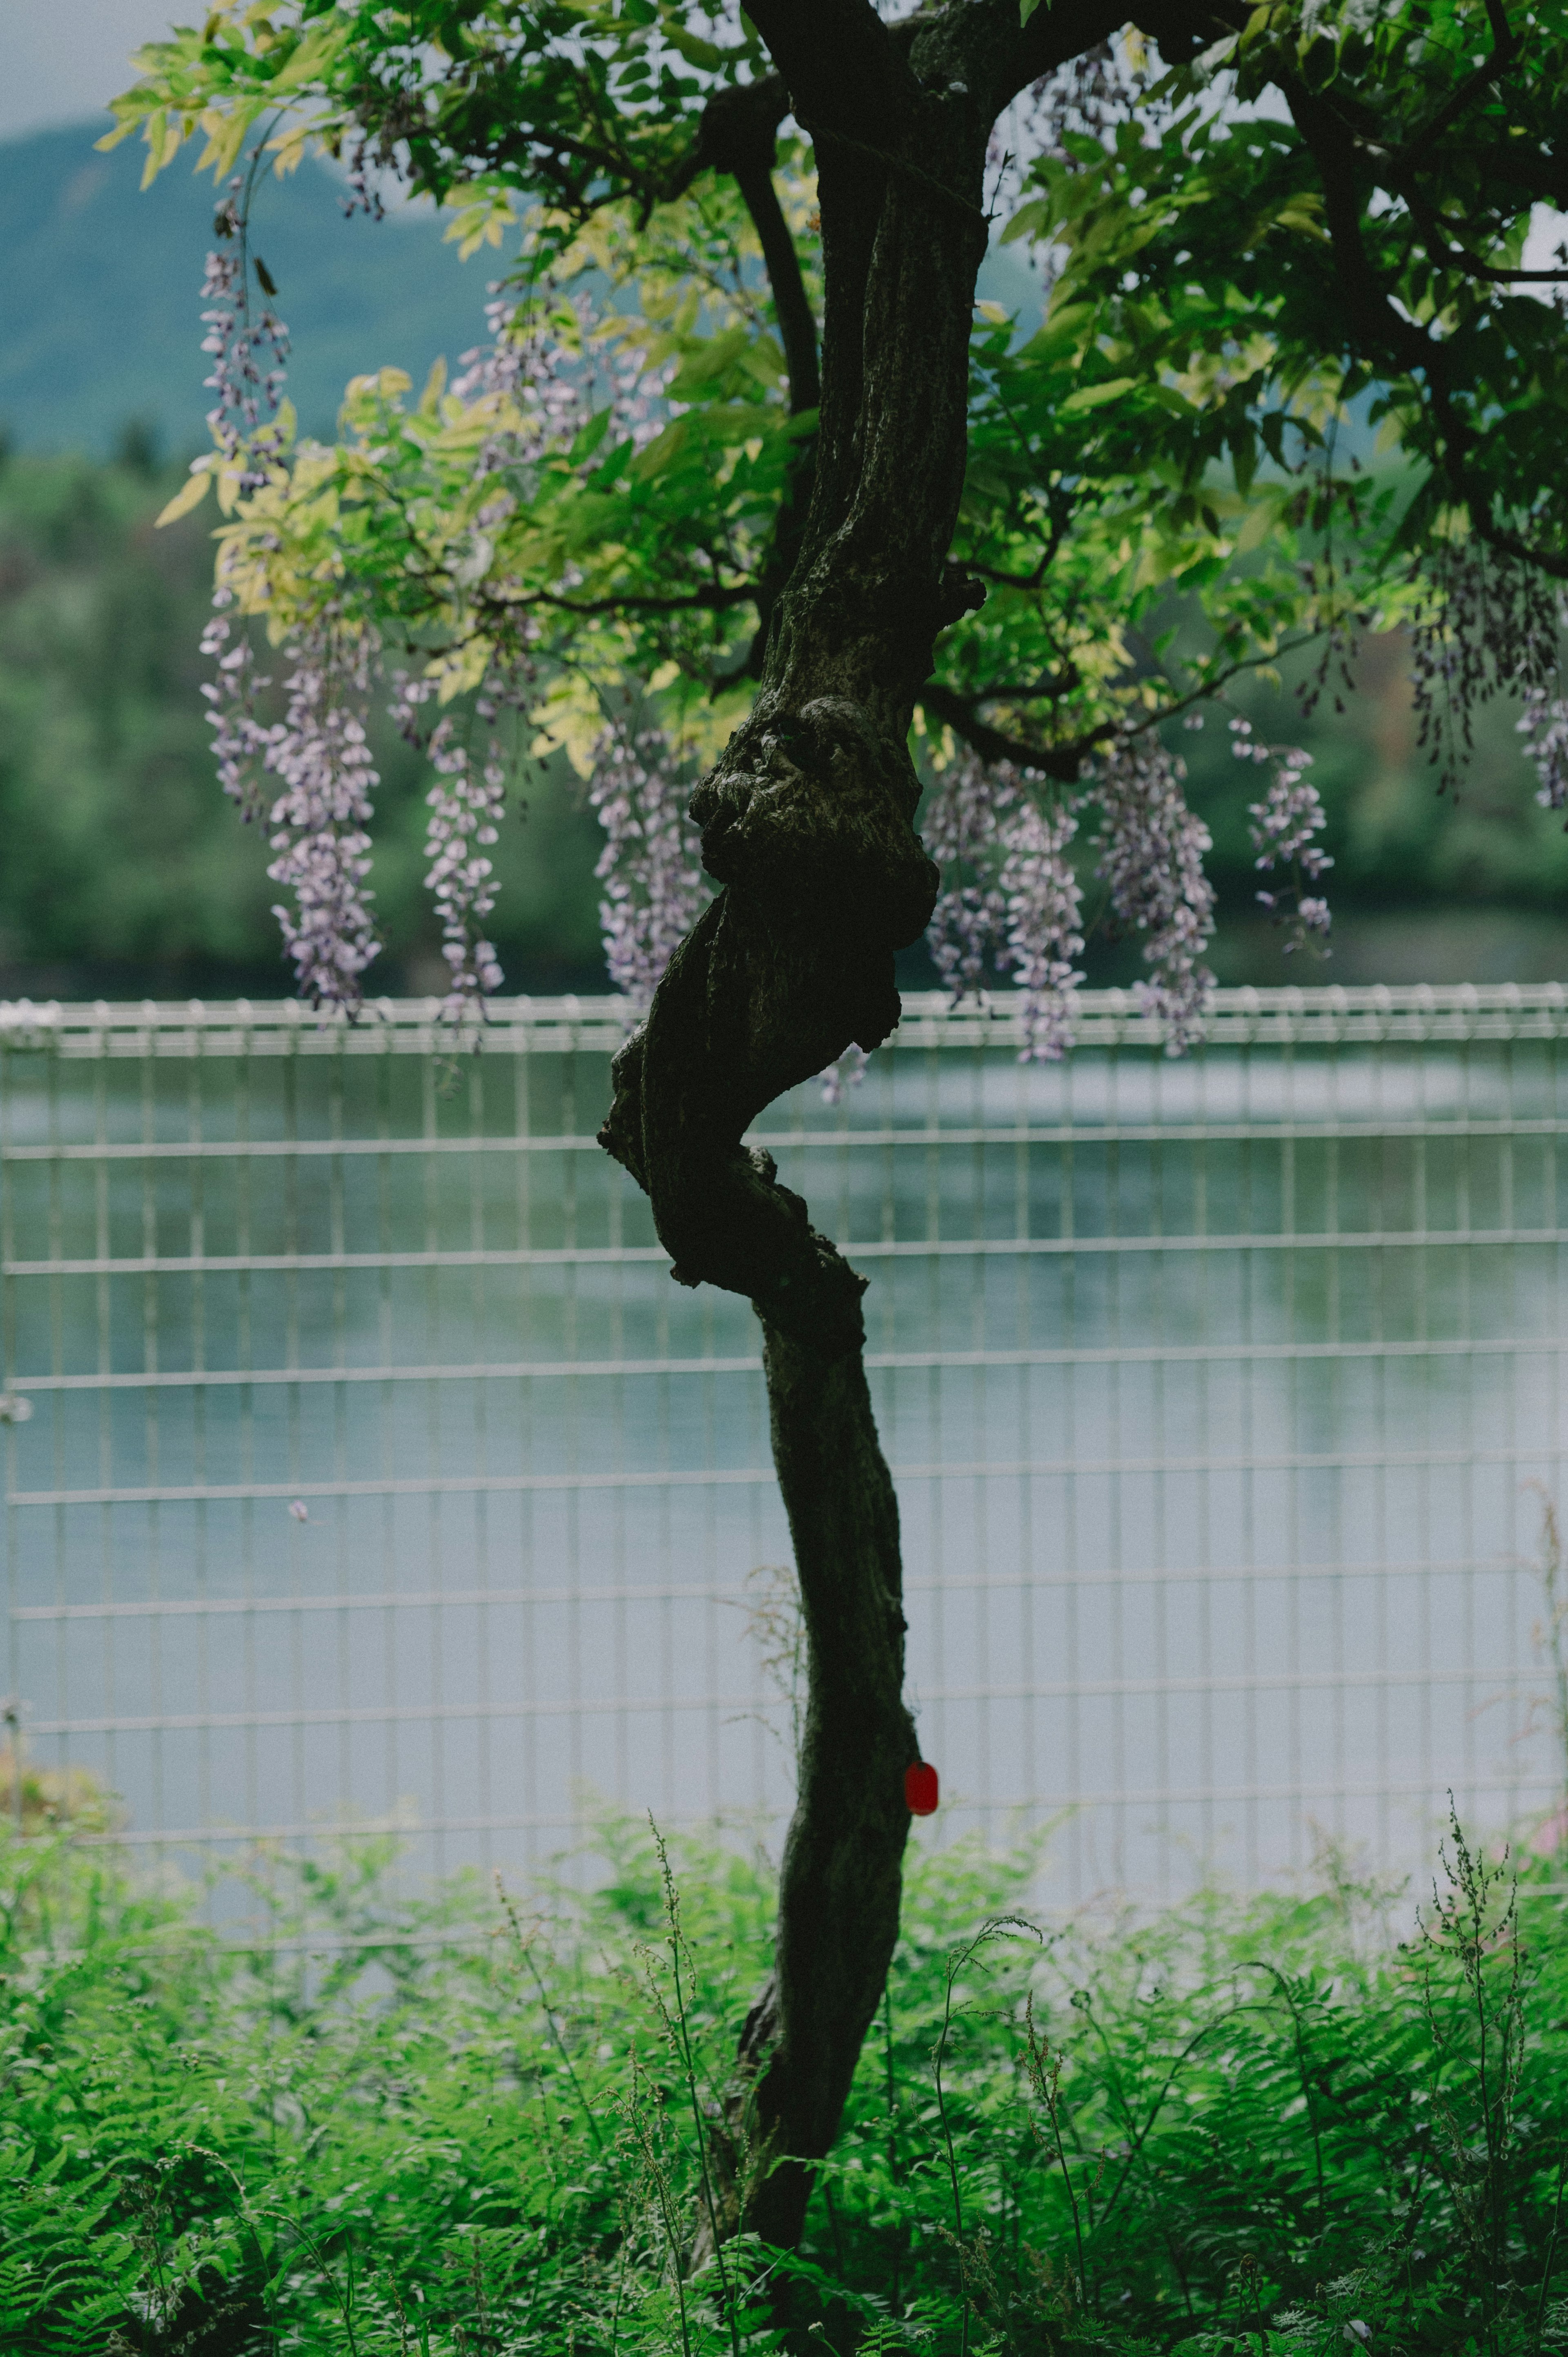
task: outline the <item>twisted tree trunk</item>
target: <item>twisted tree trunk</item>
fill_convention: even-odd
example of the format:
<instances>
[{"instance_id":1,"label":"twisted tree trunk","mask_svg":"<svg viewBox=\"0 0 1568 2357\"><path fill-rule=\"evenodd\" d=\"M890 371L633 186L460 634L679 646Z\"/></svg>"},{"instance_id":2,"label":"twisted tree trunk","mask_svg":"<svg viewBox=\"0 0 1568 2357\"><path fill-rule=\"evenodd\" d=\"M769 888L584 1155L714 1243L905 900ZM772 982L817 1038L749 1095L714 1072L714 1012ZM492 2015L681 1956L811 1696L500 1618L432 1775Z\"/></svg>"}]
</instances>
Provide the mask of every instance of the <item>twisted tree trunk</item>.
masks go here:
<instances>
[{"instance_id":1,"label":"twisted tree trunk","mask_svg":"<svg viewBox=\"0 0 1568 2357\"><path fill-rule=\"evenodd\" d=\"M1056 54L1019 27L1017 0L978 0L889 29L865 0L747 0L817 156L825 284L821 413L810 503L788 584L772 607L757 705L693 799L706 868L725 887L673 957L645 1023L616 1060L613 1105L600 1140L646 1190L677 1282L715 1284L750 1297L762 1321L774 1455L795 1546L808 1647L808 1694L796 1799L781 1869L775 1972L746 2021L728 2122L730 2220L785 2245L799 2239L814 2162L830 2149L897 1938L908 1813L902 1779L918 1749L903 1695L904 1641L897 1503L875 1426L862 1358L864 1280L810 1223L806 1206L743 1138L762 1108L857 1044L875 1048L899 1020L893 953L924 931L940 880L912 826L920 792L907 739L937 632L984 595L946 565L965 465L968 349L976 274L988 244L982 188L989 133L1000 106L1026 81L1085 44L1084 15L1062 3ZM757 111L769 147L778 111Z\"/></svg>"}]
</instances>

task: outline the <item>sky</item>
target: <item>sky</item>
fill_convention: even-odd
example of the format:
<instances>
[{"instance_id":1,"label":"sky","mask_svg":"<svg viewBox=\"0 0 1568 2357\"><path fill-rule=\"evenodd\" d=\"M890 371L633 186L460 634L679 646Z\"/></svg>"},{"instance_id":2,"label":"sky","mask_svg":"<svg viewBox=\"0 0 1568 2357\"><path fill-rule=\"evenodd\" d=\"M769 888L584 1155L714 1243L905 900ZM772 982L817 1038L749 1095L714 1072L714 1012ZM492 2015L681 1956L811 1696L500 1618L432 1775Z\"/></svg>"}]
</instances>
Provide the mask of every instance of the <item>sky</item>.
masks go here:
<instances>
[{"instance_id":1,"label":"sky","mask_svg":"<svg viewBox=\"0 0 1568 2357\"><path fill-rule=\"evenodd\" d=\"M129 60L132 50L148 39L158 38L176 21L198 21L201 0L0 0L0 53L5 68L0 79L0 138L81 120L97 111L135 78Z\"/></svg>"}]
</instances>

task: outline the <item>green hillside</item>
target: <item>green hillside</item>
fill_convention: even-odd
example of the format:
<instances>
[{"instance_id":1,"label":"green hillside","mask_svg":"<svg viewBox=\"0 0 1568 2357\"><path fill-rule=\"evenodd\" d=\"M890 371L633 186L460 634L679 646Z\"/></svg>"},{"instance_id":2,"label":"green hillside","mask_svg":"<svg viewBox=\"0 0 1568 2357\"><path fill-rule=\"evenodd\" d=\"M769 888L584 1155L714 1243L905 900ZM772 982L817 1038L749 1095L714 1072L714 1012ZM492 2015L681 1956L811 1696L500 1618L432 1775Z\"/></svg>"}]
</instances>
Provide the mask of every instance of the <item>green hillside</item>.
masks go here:
<instances>
[{"instance_id":1,"label":"green hillside","mask_svg":"<svg viewBox=\"0 0 1568 2357\"><path fill-rule=\"evenodd\" d=\"M151 428L164 450L187 455L207 444L199 296L204 255L212 243L213 181L192 171L199 142L144 192L140 142L97 154L100 119L0 144L0 431L22 449L109 454L131 420ZM306 432L329 432L348 378L382 364L399 364L420 382L438 354L452 361L481 339L486 289L499 259L489 247L464 265L429 208L400 207L379 222L343 215L340 184L321 162L307 161L291 179L261 183L252 211L254 245L279 287L278 309L292 335L289 389ZM1040 298L1026 264L1001 248L986 263L983 293L1031 315Z\"/></svg>"},{"instance_id":2,"label":"green hillside","mask_svg":"<svg viewBox=\"0 0 1568 2357\"><path fill-rule=\"evenodd\" d=\"M212 242L213 183L177 160L145 193L139 190L143 148L129 142L105 155L94 152L99 120L0 144L0 425L16 447L106 454L132 418L152 428L166 449L187 454L206 445L199 300L204 254ZM490 249L464 266L430 210L402 209L380 221L344 217L336 185L323 164L307 161L291 180L265 179L253 207L254 242L280 289L278 308L294 339L289 386L306 431L328 430L349 376L390 362L421 379L438 353L452 359L481 339L486 285L498 259Z\"/></svg>"}]
</instances>

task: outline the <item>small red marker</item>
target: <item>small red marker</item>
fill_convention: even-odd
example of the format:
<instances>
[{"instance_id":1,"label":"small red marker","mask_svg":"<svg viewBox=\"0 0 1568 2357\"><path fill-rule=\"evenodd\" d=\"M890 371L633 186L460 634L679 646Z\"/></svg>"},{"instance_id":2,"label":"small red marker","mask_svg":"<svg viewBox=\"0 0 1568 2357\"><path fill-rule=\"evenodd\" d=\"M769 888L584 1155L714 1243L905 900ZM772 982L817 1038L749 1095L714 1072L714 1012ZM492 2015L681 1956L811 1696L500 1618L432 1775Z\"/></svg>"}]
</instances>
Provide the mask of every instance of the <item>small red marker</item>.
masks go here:
<instances>
[{"instance_id":1,"label":"small red marker","mask_svg":"<svg viewBox=\"0 0 1568 2357\"><path fill-rule=\"evenodd\" d=\"M937 1769L929 1763L918 1761L907 1768L904 1779L904 1791L907 1806L914 1816L928 1816L935 1813L939 1804L939 1780Z\"/></svg>"}]
</instances>

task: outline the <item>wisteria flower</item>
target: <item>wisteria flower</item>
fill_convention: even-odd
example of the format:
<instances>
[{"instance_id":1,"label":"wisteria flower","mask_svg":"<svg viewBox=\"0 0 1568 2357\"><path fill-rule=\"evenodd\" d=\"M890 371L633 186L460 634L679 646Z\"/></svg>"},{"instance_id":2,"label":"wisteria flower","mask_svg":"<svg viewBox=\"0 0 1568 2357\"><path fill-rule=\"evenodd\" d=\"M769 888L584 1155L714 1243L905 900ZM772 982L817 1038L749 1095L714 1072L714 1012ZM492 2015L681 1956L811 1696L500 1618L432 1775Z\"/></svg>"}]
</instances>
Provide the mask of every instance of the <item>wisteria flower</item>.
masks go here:
<instances>
[{"instance_id":1,"label":"wisteria flower","mask_svg":"<svg viewBox=\"0 0 1568 2357\"><path fill-rule=\"evenodd\" d=\"M661 728L610 726L599 740L588 796L607 838L595 871L605 889L599 913L609 978L639 1012L647 1007L672 954L712 894L701 870L700 833L688 815L690 787L681 780L679 753Z\"/></svg>"},{"instance_id":2,"label":"wisteria flower","mask_svg":"<svg viewBox=\"0 0 1568 2357\"><path fill-rule=\"evenodd\" d=\"M1206 1005L1215 978L1202 960L1214 929L1214 895L1201 864L1211 845L1208 830L1187 806L1183 791L1184 767L1154 736L1122 739L1099 763L1090 788L1101 809L1099 873L1109 888L1112 909L1122 927L1144 934L1143 956L1154 977L1133 986L1142 1011L1165 1025L1166 1054L1178 1056L1203 1039Z\"/></svg>"},{"instance_id":3,"label":"wisteria flower","mask_svg":"<svg viewBox=\"0 0 1568 2357\"><path fill-rule=\"evenodd\" d=\"M1257 871L1289 870L1294 881L1287 890L1259 890L1255 897L1278 923L1287 923L1291 929L1283 947L1286 955L1312 941L1325 956L1332 916L1326 898L1304 891L1304 884L1316 884L1335 862L1315 839L1327 823L1316 786L1305 777L1313 757L1302 749L1272 747L1256 738L1250 722L1236 716L1230 723L1235 757L1276 767L1263 801L1249 806L1250 830Z\"/></svg>"}]
</instances>

